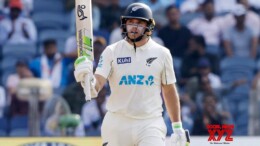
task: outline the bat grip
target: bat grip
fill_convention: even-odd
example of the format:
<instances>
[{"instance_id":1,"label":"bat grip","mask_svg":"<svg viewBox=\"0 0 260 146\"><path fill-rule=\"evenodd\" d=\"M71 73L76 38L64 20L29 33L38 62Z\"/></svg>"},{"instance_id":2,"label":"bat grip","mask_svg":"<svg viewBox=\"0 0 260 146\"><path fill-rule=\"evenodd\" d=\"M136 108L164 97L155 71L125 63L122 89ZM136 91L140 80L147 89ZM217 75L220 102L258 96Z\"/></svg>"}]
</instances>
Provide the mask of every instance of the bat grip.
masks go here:
<instances>
[{"instance_id":1,"label":"bat grip","mask_svg":"<svg viewBox=\"0 0 260 146\"><path fill-rule=\"evenodd\" d=\"M86 101L90 101L91 99L91 95L90 82L90 78L89 80L90 76L91 75L87 74L85 76L85 99Z\"/></svg>"},{"instance_id":2,"label":"bat grip","mask_svg":"<svg viewBox=\"0 0 260 146\"><path fill-rule=\"evenodd\" d=\"M185 130L185 134L187 139L187 142L190 143L190 135L188 130Z\"/></svg>"}]
</instances>

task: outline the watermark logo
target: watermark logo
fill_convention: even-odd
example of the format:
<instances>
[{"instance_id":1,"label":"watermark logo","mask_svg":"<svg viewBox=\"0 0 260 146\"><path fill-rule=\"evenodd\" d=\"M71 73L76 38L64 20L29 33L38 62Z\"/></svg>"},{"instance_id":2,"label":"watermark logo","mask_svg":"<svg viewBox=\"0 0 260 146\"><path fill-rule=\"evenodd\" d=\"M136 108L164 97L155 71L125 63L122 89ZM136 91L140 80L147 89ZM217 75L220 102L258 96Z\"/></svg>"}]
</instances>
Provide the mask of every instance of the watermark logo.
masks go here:
<instances>
[{"instance_id":1,"label":"watermark logo","mask_svg":"<svg viewBox=\"0 0 260 146\"><path fill-rule=\"evenodd\" d=\"M228 144L233 141L232 132L233 134L234 125L222 124L224 125L207 125L208 133L209 131L209 136L208 141L212 144Z\"/></svg>"}]
</instances>

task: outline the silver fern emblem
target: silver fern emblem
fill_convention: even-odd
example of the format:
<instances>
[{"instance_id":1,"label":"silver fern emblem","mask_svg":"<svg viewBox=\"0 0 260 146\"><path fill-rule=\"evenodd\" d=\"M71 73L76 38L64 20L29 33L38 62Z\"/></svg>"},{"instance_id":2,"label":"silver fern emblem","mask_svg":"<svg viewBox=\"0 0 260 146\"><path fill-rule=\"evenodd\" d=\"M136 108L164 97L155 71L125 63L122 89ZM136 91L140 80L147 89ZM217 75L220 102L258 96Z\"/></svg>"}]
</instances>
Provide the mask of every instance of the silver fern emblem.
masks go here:
<instances>
[{"instance_id":1,"label":"silver fern emblem","mask_svg":"<svg viewBox=\"0 0 260 146\"><path fill-rule=\"evenodd\" d=\"M152 62L157 59L157 57L154 57L146 59L146 65L150 67Z\"/></svg>"}]
</instances>

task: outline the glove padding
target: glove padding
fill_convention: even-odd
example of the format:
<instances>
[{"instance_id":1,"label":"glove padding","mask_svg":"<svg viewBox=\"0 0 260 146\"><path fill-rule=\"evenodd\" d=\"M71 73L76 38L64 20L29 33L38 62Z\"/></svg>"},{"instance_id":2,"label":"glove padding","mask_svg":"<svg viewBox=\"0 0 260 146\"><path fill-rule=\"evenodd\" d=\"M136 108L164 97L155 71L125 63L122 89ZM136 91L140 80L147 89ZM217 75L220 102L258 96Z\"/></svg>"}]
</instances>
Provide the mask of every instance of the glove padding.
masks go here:
<instances>
[{"instance_id":1,"label":"glove padding","mask_svg":"<svg viewBox=\"0 0 260 146\"><path fill-rule=\"evenodd\" d=\"M91 98L93 98L97 97L98 93L99 92L95 89L96 81L96 80L93 74L93 65L92 61L90 61L87 57L83 56L77 58L74 64L75 69L74 71L74 75L77 82L80 82L82 87L83 87L85 95L86 95L87 92L90 92L88 91L86 91L85 78L86 75L89 75L90 90L91 94Z\"/></svg>"},{"instance_id":2,"label":"glove padding","mask_svg":"<svg viewBox=\"0 0 260 146\"><path fill-rule=\"evenodd\" d=\"M183 131L185 130L182 127L181 122L177 122L172 124L173 130L174 133L171 136L171 140L170 138L171 144L171 146L189 146L190 144L190 139L188 130ZM175 125L180 125L178 126Z\"/></svg>"},{"instance_id":3,"label":"glove padding","mask_svg":"<svg viewBox=\"0 0 260 146\"><path fill-rule=\"evenodd\" d=\"M75 78L77 82L80 82L85 81L85 75L92 73L93 75L93 65L92 61L90 61L87 57L83 56L79 57L78 57L75 62L74 65L75 68L74 73Z\"/></svg>"}]
</instances>

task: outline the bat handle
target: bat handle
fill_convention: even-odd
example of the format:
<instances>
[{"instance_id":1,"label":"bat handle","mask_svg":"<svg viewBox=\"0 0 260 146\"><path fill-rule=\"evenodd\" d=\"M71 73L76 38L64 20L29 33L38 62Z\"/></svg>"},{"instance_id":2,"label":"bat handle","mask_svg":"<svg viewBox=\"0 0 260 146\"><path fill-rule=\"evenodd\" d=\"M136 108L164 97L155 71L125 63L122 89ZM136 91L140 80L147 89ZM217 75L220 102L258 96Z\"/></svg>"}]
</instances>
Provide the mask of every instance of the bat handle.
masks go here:
<instances>
[{"instance_id":1,"label":"bat handle","mask_svg":"<svg viewBox=\"0 0 260 146\"><path fill-rule=\"evenodd\" d=\"M86 101L90 101L91 99L90 83L90 78L89 80L90 76L88 73L86 76L85 74L85 99Z\"/></svg>"},{"instance_id":2,"label":"bat handle","mask_svg":"<svg viewBox=\"0 0 260 146\"><path fill-rule=\"evenodd\" d=\"M188 130L186 128L185 133L185 135L187 139L187 142L190 143L190 135Z\"/></svg>"}]
</instances>

